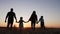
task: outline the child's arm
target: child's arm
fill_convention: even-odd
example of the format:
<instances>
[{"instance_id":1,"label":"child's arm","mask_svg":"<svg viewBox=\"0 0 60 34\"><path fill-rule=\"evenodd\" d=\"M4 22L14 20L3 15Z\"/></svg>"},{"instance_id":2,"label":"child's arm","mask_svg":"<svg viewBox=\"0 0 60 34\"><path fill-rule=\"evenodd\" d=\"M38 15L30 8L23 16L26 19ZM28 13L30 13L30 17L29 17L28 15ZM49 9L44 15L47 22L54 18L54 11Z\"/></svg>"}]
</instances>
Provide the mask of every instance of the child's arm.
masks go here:
<instances>
[{"instance_id":1,"label":"child's arm","mask_svg":"<svg viewBox=\"0 0 60 34\"><path fill-rule=\"evenodd\" d=\"M28 23L24 21L22 21L25 23Z\"/></svg>"},{"instance_id":2,"label":"child's arm","mask_svg":"<svg viewBox=\"0 0 60 34\"><path fill-rule=\"evenodd\" d=\"M17 23L19 23L18 21Z\"/></svg>"},{"instance_id":3,"label":"child's arm","mask_svg":"<svg viewBox=\"0 0 60 34\"><path fill-rule=\"evenodd\" d=\"M35 22L38 24L39 22L40 21Z\"/></svg>"},{"instance_id":4,"label":"child's arm","mask_svg":"<svg viewBox=\"0 0 60 34\"><path fill-rule=\"evenodd\" d=\"M16 22L19 23L21 21Z\"/></svg>"},{"instance_id":5,"label":"child's arm","mask_svg":"<svg viewBox=\"0 0 60 34\"><path fill-rule=\"evenodd\" d=\"M29 22L29 21L30 20L26 21Z\"/></svg>"},{"instance_id":6,"label":"child's arm","mask_svg":"<svg viewBox=\"0 0 60 34\"><path fill-rule=\"evenodd\" d=\"M28 23L26 22L24 21L24 23Z\"/></svg>"},{"instance_id":7,"label":"child's arm","mask_svg":"<svg viewBox=\"0 0 60 34\"><path fill-rule=\"evenodd\" d=\"M40 18L38 22L37 20L37 25L39 23L41 19Z\"/></svg>"},{"instance_id":8,"label":"child's arm","mask_svg":"<svg viewBox=\"0 0 60 34\"><path fill-rule=\"evenodd\" d=\"M39 22L41 19L40 17Z\"/></svg>"}]
</instances>

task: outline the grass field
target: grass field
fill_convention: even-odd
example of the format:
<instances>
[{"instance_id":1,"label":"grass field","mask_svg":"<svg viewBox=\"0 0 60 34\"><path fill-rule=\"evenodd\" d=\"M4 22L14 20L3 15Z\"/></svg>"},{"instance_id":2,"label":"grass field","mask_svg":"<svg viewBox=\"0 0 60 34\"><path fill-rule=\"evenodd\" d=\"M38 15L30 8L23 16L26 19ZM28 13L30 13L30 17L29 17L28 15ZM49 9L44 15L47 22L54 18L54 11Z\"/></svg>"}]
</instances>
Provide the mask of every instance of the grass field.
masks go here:
<instances>
[{"instance_id":1,"label":"grass field","mask_svg":"<svg viewBox=\"0 0 60 34\"><path fill-rule=\"evenodd\" d=\"M0 34L60 34L60 28L46 28L45 30L38 28L34 29L36 30L34 31L30 28L23 28L22 32L19 32L21 31L17 28L14 28L11 30L4 27L0 27Z\"/></svg>"}]
</instances>

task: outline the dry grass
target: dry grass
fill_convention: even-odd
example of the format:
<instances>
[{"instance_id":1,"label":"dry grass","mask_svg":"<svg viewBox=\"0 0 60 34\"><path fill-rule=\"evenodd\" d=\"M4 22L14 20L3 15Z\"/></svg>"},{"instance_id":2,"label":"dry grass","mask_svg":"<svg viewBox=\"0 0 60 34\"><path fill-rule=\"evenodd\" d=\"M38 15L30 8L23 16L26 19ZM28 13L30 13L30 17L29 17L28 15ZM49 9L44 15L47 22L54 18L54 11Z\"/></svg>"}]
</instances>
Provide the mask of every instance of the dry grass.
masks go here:
<instances>
[{"instance_id":1,"label":"dry grass","mask_svg":"<svg viewBox=\"0 0 60 34\"><path fill-rule=\"evenodd\" d=\"M21 33L20 30L17 28L13 28L12 30L2 27L0 27L0 34L60 34L60 28L46 28L45 30L38 28L34 29L36 30L34 31L30 28L24 28Z\"/></svg>"}]
</instances>

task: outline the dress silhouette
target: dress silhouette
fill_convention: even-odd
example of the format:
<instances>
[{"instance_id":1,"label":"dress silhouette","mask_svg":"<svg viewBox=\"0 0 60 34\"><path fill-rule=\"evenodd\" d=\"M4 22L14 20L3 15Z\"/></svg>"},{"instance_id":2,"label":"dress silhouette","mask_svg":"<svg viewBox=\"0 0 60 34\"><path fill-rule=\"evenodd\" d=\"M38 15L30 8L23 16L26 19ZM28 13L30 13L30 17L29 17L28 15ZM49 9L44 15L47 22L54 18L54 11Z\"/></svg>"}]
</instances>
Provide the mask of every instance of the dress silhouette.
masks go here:
<instances>
[{"instance_id":1,"label":"dress silhouette","mask_svg":"<svg viewBox=\"0 0 60 34\"><path fill-rule=\"evenodd\" d=\"M33 12L29 20L27 21L31 21L31 27L34 31L35 30L35 26L37 19L36 11L33 11Z\"/></svg>"},{"instance_id":2,"label":"dress silhouette","mask_svg":"<svg viewBox=\"0 0 60 34\"><path fill-rule=\"evenodd\" d=\"M41 18L39 20L41 24L41 28L44 29L45 29L44 24L44 20L42 15Z\"/></svg>"},{"instance_id":3,"label":"dress silhouette","mask_svg":"<svg viewBox=\"0 0 60 34\"><path fill-rule=\"evenodd\" d=\"M16 19L16 23L17 21L16 16L14 12L13 11L13 7L12 9L11 7L10 12L8 12L6 16L5 21L5 23L8 17L8 21L7 28L9 28L9 25L11 29L14 21L14 17Z\"/></svg>"},{"instance_id":4,"label":"dress silhouette","mask_svg":"<svg viewBox=\"0 0 60 34\"><path fill-rule=\"evenodd\" d=\"M23 17L20 17L20 19L18 23L19 23L20 32L21 30L22 32L23 26L23 22L27 23L23 20Z\"/></svg>"}]
</instances>

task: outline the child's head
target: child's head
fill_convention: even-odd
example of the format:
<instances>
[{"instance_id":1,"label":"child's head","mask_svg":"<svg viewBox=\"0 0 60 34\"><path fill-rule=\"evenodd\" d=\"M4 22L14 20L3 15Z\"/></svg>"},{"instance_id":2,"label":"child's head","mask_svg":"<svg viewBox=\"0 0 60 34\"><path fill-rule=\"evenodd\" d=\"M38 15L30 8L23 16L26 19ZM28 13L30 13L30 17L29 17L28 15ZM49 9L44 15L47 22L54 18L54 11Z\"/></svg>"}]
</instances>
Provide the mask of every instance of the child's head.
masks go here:
<instances>
[{"instance_id":1,"label":"child's head","mask_svg":"<svg viewBox=\"0 0 60 34\"><path fill-rule=\"evenodd\" d=\"M23 18L24 17L20 17L21 21Z\"/></svg>"},{"instance_id":2,"label":"child's head","mask_svg":"<svg viewBox=\"0 0 60 34\"><path fill-rule=\"evenodd\" d=\"M43 16L40 17L43 18Z\"/></svg>"}]
</instances>

